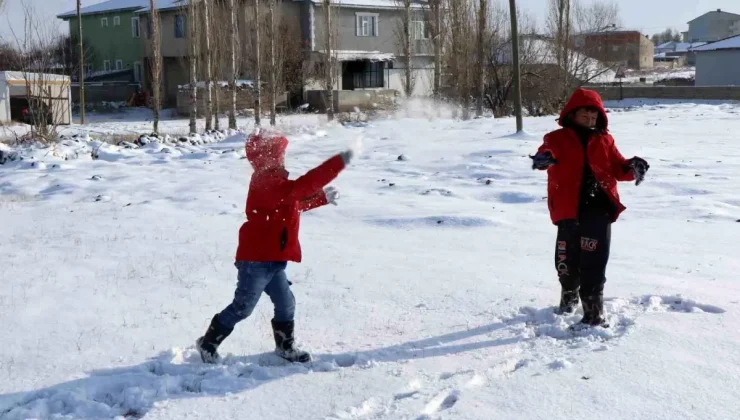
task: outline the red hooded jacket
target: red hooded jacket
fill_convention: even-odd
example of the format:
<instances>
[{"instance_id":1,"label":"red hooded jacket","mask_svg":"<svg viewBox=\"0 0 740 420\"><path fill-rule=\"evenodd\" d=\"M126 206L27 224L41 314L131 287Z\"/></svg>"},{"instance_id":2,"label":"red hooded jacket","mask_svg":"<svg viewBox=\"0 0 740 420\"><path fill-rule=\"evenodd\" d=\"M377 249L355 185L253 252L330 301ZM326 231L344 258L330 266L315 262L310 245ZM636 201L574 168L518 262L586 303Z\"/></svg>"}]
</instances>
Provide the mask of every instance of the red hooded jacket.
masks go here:
<instances>
[{"instance_id":1,"label":"red hooded jacket","mask_svg":"<svg viewBox=\"0 0 740 420\"><path fill-rule=\"evenodd\" d=\"M289 142L283 135L259 134L249 136L246 146L247 157L254 169L250 184L246 205L247 220L242 226L239 233L239 242L236 254L236 261L269 262L280 262L287 261L300 262L302 258L299 237L300 213L328 204L322 188L335 179L345 166L342 157L337 155L295 180L288 180L288 173L283 166L285 150Z\"/></svg>"},{"instance_id":2,"label":"red hooded jacket","mask_svg":"<svg viewBox=\"0 0 740 420\"><path fill-rule=\"evenodd\" d=\"M548 206L553 225L563 220L578 218L581 185L585 160L584 149L575 131L569 128L563 128L545 135L543 144L537 152L550 152L557 163L548 167ZM618 181L633 181L635 176L626 168L627 161L618 150L612 137L608 132L608 118L601 99L597 92L585 89L578 89L573 94L560 115L559 124L563 126L563 120L573 111L582 107L593 107L599 109L599 116L597 120L597 133L592 136L587 147L588 161L596 179L604 191L617 208L613 218L614 222L626 208L620 201L617 185Z\"/></svg>"}]
</instances>

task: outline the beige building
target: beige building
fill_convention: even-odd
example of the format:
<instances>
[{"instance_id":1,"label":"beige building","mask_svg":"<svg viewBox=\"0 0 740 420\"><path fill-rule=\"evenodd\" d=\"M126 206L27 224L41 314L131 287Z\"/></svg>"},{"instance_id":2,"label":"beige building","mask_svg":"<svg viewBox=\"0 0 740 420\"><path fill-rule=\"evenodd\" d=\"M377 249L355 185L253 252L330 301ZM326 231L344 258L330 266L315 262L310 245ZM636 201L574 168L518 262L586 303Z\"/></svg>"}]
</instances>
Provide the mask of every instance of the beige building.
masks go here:
<instances>
[{"instance_id":1,"label":"beige building","mask_svg":"<svg viewBox=\"0 0 740 420\"><path fill-rule=\"evenodd\" d=\"M648 37L637 31L605 31L594 33L576 35L575 45L587 55L605 63L613 63L625 67L638 70L652 69L654 65L655 46Z\"/></svg>"}]
</instances>

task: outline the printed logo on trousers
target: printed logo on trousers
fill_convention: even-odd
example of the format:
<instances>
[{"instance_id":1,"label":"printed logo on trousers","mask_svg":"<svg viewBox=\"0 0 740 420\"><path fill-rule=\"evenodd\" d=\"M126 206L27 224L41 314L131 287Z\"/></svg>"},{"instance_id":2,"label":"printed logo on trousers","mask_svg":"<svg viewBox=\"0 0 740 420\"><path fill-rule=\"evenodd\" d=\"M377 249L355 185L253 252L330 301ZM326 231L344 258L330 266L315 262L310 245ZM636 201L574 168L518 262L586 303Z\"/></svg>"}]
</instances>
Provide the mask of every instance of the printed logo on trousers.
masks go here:
<instances>
[{"instance_id":1,"label":"printed logo on trousers","mask_svg":"<svg viewBox=\"0 0 740 420\"><path fill-rule=\"evenodd\" d=\"M598 240L584 237L582 237L581 240L581 249L585 251L591 251L589 252L595 251L598 245Z\"/></svg>"},{"instance_id":2,"label":"printed logo on trousers","mask_svg":"<svg viewBox=\"0 0 740 420\"><path fill-rule=\"evenodd\" d=\"M558 241L557 246L557 269L559 276L569 276L569 271L568 266L566 261L567 259L567 241Z\"/></svg>"}]
</instances>

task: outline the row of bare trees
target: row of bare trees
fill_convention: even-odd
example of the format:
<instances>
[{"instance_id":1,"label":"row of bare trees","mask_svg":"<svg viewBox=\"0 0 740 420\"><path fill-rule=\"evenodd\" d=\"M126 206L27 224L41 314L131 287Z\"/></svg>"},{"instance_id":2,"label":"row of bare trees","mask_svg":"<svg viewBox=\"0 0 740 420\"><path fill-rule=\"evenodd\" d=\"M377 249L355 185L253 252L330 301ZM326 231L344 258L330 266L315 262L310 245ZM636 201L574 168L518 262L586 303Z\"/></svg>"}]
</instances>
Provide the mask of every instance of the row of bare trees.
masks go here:
<instances>
[{"instance_id":1,"label":"row of bare trees","mask_svg":"<svg viewBox=\"0 0 740 420\"><path fill-rule=\"evenodd\" d=\"M598 0L588 4L578 0L549 0L545 31L539 29L534 16L524 11L517 12L516 19L510 19L510 6L501 0L430 0L425 11L434 55L434 79L432 85L434 97L445 100L459 108L463 118L482 115L486 104L497 115L511 115L514 109L512 92L514 76L512 57L516 46L512 41L512 23L518 24L518 52L522 68L521 75L525 106L531 114L554 113L574 87L593 81L614 70L617 64L606 57L597 62L578 40L581 34L602 32L620 27L618 6L613 0Z\"/></svg>"}]
</instances>

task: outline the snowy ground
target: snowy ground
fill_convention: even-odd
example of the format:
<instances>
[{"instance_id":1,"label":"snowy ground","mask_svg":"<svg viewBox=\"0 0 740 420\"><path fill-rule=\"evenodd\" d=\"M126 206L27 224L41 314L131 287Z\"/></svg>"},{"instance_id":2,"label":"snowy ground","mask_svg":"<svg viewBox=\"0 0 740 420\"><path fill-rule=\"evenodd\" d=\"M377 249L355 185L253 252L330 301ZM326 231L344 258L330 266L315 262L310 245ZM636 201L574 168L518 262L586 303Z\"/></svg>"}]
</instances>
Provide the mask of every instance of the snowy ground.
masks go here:
<instances>
[{"instance_id":1,"label":"snowy ground","mask_svg":"<svg viewBox=\"0 0 740 420\"><path fill-rule=\"evenodd\" d=\"M628 210L614 227L612 255L606 288L607 310L613 328L571 335L566 325L580 318L554 316L559 290L553 265L555 231L546 213L545 174L532 171L527 156L539 145L542 134L555 127L554 117L525 119L530 136L511 137L512 119L463 121L415 116L372 122L367 128L324 125L317 116L292 117L280 122L291 138L287 161L290 172L298 174L361 139L364 152L335 183L342 192L341 203L304 215L302 229L305 263L288 268L298 302L297 335L304 348L313 351L316 361L306 366L280 366L271 358L270 301L263 298L254 316L241 324L223 346L225 365L202 365L191 347L215 313L230 301L236 280L233 259L249 175L240 136L207 145L147 145L138 150L104 146L98 160L90 159L89 146L70 143L0 167L1 256L0 313L4 344L0 348L0 419L36 418L256 419L737 419L740 415L740 281L740 231L740 104L687 104L630 106L624 103L610 112L613 133L625 156L641 155L652 163L646 182L637 188L629 182L620 186ZM86 129L145 131L146 122L96 122ZM174 133L186 132L187 120L165 122Z\"/></svg>"}]
</instances>

